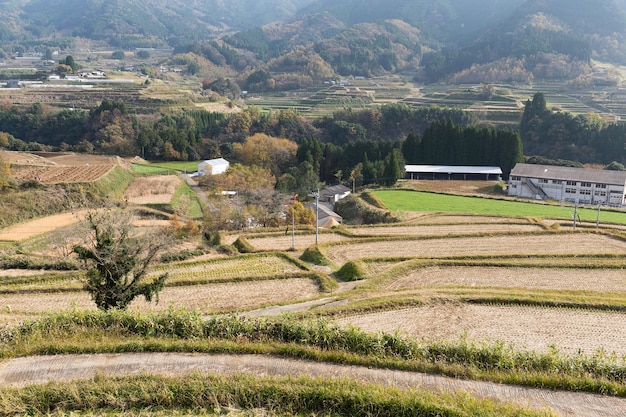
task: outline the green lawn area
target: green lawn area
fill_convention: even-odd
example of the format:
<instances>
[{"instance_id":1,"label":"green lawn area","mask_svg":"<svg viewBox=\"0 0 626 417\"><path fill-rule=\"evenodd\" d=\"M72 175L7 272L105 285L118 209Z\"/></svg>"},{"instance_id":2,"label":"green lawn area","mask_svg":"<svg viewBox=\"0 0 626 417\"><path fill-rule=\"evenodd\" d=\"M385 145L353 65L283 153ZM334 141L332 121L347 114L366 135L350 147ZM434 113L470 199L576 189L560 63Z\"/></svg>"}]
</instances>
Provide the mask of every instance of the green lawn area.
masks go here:
<instances>
[{"instance_id":1,"label":"green lawn area","mask_svg":"<svg viewBox=\"0 0 626 417\"><path fill-rule=\"evenodd\" d=\"M172 207L183 211L187 217L195 219L201 218L203 213L201 204L196 194L189 186L189 185L183 182L177 189L173 196L171 203Z\"/></svg>"},{"instance_id":2,"label":"green lawn area","mask_svg":"<svg viewBox=\"0 0 626 417\"><path fill-rule=\"evenodd\" d=\"M197 171L198 163L201 161L152 161L149 165L139 164L132 164L132 171L143 174L173 174L173 171L179 171L188 173Z\"/></svg>"},{"instance_id":3,"label":"green lawn area","mask_svg":"<svg viewBox=\"0 0 626 417\"><path fill-rule=\"evenodd\" d=\"M519 216L564 219L573 219L574 207L548 204L544 204L474 197L458 196L406 190L381 190L373 192L392 212L399 211L432 212L460 213L482 215ZM626 224L626 212L610 210L602 208L600 214L600 223ZM598 215L598 210L594 208L578 208L577 213L580 220L595 222Z\"/></svg>"}]
</instances>

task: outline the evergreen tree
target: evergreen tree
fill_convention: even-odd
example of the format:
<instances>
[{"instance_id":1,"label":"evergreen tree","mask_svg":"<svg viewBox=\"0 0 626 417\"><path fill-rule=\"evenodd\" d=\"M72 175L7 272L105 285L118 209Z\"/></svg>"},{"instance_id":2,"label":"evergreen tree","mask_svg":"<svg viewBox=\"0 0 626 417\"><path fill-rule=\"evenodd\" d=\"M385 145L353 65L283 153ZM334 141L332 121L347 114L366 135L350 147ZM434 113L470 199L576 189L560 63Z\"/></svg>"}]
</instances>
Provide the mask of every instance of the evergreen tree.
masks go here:
<instances>
[{"instance_id":1,"label":"evergreen tree","mask_svg":"<svg viewBox=\"0 0 626 417\"><path fill-rule=\"evenodd\" d=\"M394 149L388 156L385 160L384 166L383 177L383 184L387 186L392 186L396 184L397 180L404 176L405 171L403 166L398 155L399 151Z\"/></svg>"},{"instance_id":2,"label":"evergreen tree","mask_svg":"<svg viewBox=\"0 0 626 417\"><path fill-rule=\"evenodd\" d=\"M419 159L420 138L411 130L402 144L402 152L405 160L409 163L418 163Z\"/></svg>"}]
</instances>

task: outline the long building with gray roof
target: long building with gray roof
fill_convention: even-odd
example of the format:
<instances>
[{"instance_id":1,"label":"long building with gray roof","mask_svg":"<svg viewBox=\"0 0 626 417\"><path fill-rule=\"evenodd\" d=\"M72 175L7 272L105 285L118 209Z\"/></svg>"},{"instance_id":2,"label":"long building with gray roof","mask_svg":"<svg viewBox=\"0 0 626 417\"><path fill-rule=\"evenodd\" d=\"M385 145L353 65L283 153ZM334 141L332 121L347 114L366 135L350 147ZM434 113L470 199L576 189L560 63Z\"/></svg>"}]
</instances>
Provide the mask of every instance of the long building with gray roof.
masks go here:
<instances>
[{"instance_id":1,"label":"long building with gray roof","mask_svg":"<svg viewBox=\"0 0 626 417\"><path fill-rule=\"evenodd\" d=\"M626 205L626 171L618 171L531 164L518 163L510 173L508 191L509 196L529 198L540 200L554 200L586 205L603 205L619 207Z\"/></svg>"}]
</instances>

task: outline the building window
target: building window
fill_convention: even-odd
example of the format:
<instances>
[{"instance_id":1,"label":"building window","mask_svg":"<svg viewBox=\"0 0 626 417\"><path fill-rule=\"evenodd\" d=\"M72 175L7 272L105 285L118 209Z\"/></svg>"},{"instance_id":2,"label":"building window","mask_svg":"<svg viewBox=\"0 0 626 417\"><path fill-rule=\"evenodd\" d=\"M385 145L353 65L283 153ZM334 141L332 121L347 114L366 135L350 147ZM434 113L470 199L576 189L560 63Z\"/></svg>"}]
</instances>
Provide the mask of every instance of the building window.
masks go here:
<instances>
[{"instance_id":1,"label":"building window","mask_svg":"<svg viewBox=\"0 0 626 417\"><path fill-rule=\"evenodd\" d=\"M567 183L566 184L570 186L576 186L577 184L577 182L575 181L567 181Z\"/></svg>"},{"instance_id":2,"label":"building window","mask_svg":"<svg viewBox=\"0 0 626 417\"><path fill-rule=\"evenodd\" d=\"M572 194L576 194L576 189L574 188L566 188L565 191L565 193Z\"/></svg>"},{"instance_id":3,"label":"building window","mask_svg":"<svg viewBox=\"0 0 626 417\"><path fill-rule=\"evenodd\" d=\"M587 182L582 182L581 185L583 187L591 187L591 183Z\"/></svg>"},{"instance_id":4,"label":"building window","mask_svg":"<svg viewBox=\"0 0 626 417\"><path fill-rule=\"evenodd\" d=\"M539 183L546 184L548 183L548 180L546 179L539 179Z\"/></svg>"},{"instance_id":5,"label":"building window","mask_svg":"<svg viewBox=\"0 0 626 417\"><path fill-rule=\"evenodd\" d=\"M606 192L604 191L595 191L595 196L599 196L604 197L606 196Z\"/></svg>"},{"instance_id":6,"label":"building window","mask_svg":"<svg viewBox=\"0 0 626 417\"><path fill-rule=\"evenodd\" d=\"M606 189L607 187L607 185L605 184L596 184L596 188Z\"/></svg>"},{"instance_id":7,"label":"building window","mask_svg":"<svg viewBox=\"0 0 626 417\"><path fill-rule=\"evenodd\" d=\"M561 185L562 184L562 180L552 180L552 183L555 184Z\"/></svg>"},{"instance_id":8,"label":"building window","mask_svg":"<svg viewBox=\"0 0 626 417\"><path fill-rule=\"evenodd\" d=\"M591 190L587 189L584 189L580 191L580 194L583 195L591 195Z\"/></svg>"}]
</instances>

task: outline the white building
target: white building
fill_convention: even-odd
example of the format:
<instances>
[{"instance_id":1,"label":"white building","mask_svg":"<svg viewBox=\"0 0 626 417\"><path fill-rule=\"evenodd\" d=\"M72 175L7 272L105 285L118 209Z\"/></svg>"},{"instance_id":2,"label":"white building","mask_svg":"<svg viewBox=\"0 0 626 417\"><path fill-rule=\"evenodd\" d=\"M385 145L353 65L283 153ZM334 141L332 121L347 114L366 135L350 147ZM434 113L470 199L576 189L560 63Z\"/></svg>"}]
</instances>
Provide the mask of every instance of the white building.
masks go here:
<instances>
[{"instance_id":1,"label":"white building","mask_svg":"<svg viewBox=\"0 0 626 417\"><path fill-rule=\"evenodd\" d=\"M626 171L600 170L569 167L518 163L510 173L508 191L509 196L530 198L540 200L550 200L565 201L580 204L618 206L626 206Z\"/></svg>"},{"instance_id":2,"label":"white building","mask_svg":"<svg viewBox=\"0 0 626 417\"><path fill-rule=\"evenodd\" d=\"M229 167L229 162L223 158L218 158L216 159L206 160L199 163L198 166L198 175L215 175L223 173L227 171Z\"/></svg>"},{"instance_id":3,"label":"white building","mask_svg":"<svg viewBox=\"0 0 626 417\"><path fill-rule=\"evenodd\" d=\"M341 184L332 186L328 186L320 190L320 200L328 202L334 205L338 201L348 196L352 192L349 188Z\"/></svg>"},{"instance_id":4,"label":"white building","mask_svg":"<svg viewBox=\"0 0 626 417\"><path fill-rule=\"evenodd\" d=\"M405 165L405 178L413 180L425 179L430 180L486 180L501 181L503 172L500 167L480 166L456 166L434 165Z\"/></svg>"}]
</instances>

